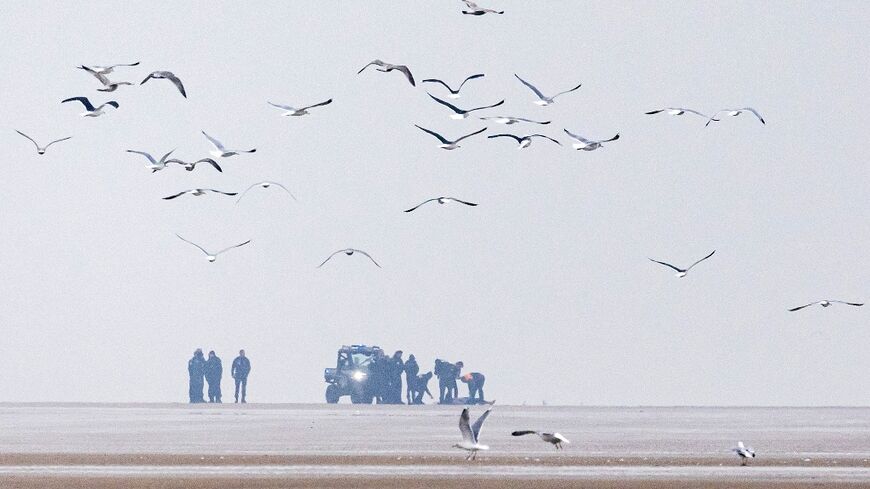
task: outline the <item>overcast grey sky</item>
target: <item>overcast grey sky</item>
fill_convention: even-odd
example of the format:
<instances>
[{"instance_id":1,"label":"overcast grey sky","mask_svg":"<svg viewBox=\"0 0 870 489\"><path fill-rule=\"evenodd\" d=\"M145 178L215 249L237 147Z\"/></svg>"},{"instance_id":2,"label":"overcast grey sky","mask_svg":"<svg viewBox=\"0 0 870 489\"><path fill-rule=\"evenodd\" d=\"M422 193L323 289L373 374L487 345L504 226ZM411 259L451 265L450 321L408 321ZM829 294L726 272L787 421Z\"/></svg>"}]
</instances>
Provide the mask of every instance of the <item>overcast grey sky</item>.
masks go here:
<instances>
[{"instance_id":1,"label":"overcast grey sky","mask_svg":"<svg viewBox=\"0 0 870 489\"><path fill-rule=\"evenodd\" d=\"M487 374L486 395L505 403L867 405L870 401L868 307L785 309L823 298L870 300L867 133L870 126L869 10L863 2L837 2L823 7L801 2L657 2L489 1L505 15L463 16L460 1L368 2L89 2L87 9L65 2L6 2L2 19L0 138L7 164L0 182L3 251L0 255L0 322L5 375L0 376L0 401L186 401L186 362L194 348L216 349L227 370L238 348L246 348L253 365L248 392L253 402L323 402L322 368L332 366L340 344L367 343L416 354L424 372L438 356ZM555 121L550 126L489 126L489 133L539 131L566 142L562 128L594 138L623 136L600 151L578 152L540 140L522 152L507 141L475 136L455 151L443 151L415 123L455 137L487 125L473 118L455 122L425 94L446 95L441 87L425 84L412 88L398 73L355 72L374 58L408 65L418 80L435 76L453 84L478 71L487 77L466 84L460 107L507 102L488 112ZM153 174L127 148L196 159L209 151L202 129L233 147L257 147L257 153L221 160L224 171L170 169ZM97 82L74 65L137 62L139 67L116 70L111 79L139 82L152 70L172 70L184 81L189 99L161 80L101 95ZM299 199L298 203L277 192L251 193L240 203L214 196L161 201L160 197L198 186L237 192L264 178L284 182ZM645 111L673 105L707 111L748 105L760 110L768 124L743 114L707 128L698 117L644 116ZM80 118L80 106L59 101L77 95L120 102L120 109L98 119ZM536 107L514 72L551 93L584 84L549 107ZM266 101L296 105L330 99L335 101L303 118L282 118ZM441 194L478 202L479 207L429 206L407 215L401 210ZM715 248L716 254L681 280L647 257L688 265ZM330 253L345 246L367 249L384 268L347 256L315 268ZM214 250L249 239L252 243L209 262L174 232ZM15 128L43 141L73 135L40 157Z\"/></svg>"}]
</instances>

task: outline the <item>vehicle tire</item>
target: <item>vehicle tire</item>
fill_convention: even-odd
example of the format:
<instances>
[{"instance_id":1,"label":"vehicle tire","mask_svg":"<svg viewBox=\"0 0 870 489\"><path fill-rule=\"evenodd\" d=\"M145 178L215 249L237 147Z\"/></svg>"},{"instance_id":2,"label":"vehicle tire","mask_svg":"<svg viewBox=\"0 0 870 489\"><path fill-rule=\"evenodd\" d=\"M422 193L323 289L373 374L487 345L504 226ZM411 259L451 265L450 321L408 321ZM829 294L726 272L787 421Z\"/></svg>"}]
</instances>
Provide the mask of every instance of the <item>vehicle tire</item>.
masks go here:
<instances>
[{"instance_id":1,"label":"vehicle tire","mask_svg":"<svg viewBox=\"0 0 870 489\"><path fill-rule=\"evenodd\" d=\"M372 396L368 396L364 394L357 394L351 393L351 402L354 404L371 404L372 400Z\"/></svg>"},{"instance_id":2,"label":"vehicle tire","mask_svg":"<svg viewBox=\"0 0 870 489\"><path fill-rule=\"evenodd\" d=\"M339 402L340 396L340 392L338 387L334 384L327 385L325 396L327 403L331 404L335 404Z\"/></svg>"}]
</instances>

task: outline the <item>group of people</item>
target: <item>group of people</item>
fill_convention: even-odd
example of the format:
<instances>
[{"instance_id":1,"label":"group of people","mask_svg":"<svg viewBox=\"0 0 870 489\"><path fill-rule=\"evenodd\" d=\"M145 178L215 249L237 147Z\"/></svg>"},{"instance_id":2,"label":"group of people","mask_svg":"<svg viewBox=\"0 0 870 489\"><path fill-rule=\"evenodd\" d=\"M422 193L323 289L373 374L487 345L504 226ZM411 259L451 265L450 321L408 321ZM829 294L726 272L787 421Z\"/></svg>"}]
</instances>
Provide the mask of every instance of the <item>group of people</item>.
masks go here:
<instances>
[{"instance_id":1,"label":"group of people","mask_svg":"<svg viewBox=\"0 0 870 489\"><path fill-rule=\"evenodd\" d=\"M380 404L403 404L402 374L405 374L405 404L423 404L424 393L435 399L427 387L433 375L433 371L420 374L420 368L413 353L403 362L403 351L397 351L389 358L379 349L372 358L368 368L368 381L367 386L373 399ZM454 364L436 358L434 374L439 380L439 404L453 404L459 399L457 379L468 385L469 393L466 403L472 404L485 402L483 388L486 376L477 372L462 374L463 362L460 361Z\"/></svg>"},{"instance_id":2,"label":"group of people","mask_svg":"<svg viewBox=\"0 0 870 489\"><path fill-rule=\"evenodd\" d=\"M435 359L434 375L438 378L439 386L439 404L454 404L455 400L459 398L458 391L457 379L468 385L469 392L468 397L465 402L469 404L481 403L485 403L483 388L485 381L485 376L478 372L472 372L461 374L465 364L461 360L454 364L440 359Z\"/></svg>"},{"instance_id":3,"label":"group of people","mask_svg":"<svg viewBox=\"0 0 870 489\"><path fill-rule=\"evenodd\" d=\"M208 403L222 403L221 381L223 369L221 360L214 351L209 351L207 360L204 356L202 349L197 348L188 363L189 383L189 403L205 403L203 389L206 381L208 385ZM242 349L234 360L231 367L231 375L235 382L235 403L240 402L241 393L241 403L246 403L246 391L247 379L251 369L250 361L245 354L245 350Z\"/></svg>"}]
</instances>

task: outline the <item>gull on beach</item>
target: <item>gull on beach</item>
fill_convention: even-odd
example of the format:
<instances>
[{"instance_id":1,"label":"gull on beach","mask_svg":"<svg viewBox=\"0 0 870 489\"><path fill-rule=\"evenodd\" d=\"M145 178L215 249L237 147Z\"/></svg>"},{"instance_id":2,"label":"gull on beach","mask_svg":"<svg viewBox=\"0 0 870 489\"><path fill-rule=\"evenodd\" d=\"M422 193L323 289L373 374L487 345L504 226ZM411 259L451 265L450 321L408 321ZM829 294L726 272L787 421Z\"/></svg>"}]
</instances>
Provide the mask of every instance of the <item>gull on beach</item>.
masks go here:
<instances>
[{"instance_id":1,"label":"gull on beach","mask_svg":"<svg viewBox=\"0 0 870 489\"><path fill-rule=\"evenodd\" d=\"M685 269L680 268L665 262L660 261L649 258L653 262L669 267L677 272L676 276L680 278L684 277L694 266L711 257L715 253L715 249L712 252L703 258L699 259L687 268Z\"/></svg>"},{"instance_id":2,"label":"gull on beach","mask_svg":"<svg viewBox=\"0 0 870 489\"><path fill-rule=\"evenodd\" d=\"M446 204L449 202L455 202L463 204L469 206L477 206L478 204L458 199L451 197L445 197L441 197L428 199L417 205L411 208L404 211L404 212L408 213L413 211L427 203L432 202L436 202L439 204Z\"/></svg>"},{"instance_id":3,"label":"gull on beach","mask_svg":"<svg viewBox=\"0 0 870 489\"><path fill-rule=\"evenodd\" d=\"M117 64L105 66L95 65L91 66L81 65L81 68L96 72L97 73L102 75L106 75L112 73L116 67L130 67L137 66L141 63L139 62L128 64Z\"/></svg>"},{"instance_id":4,"label":"gull on beach","mask_svg":"<svg viewBox=\"0 0 870 489\"><path fill-rule=\"evenodd\" d=\"M529 119L517 117L509 116L491 116L489 117L481 117L478 119L485 120L491 120L496 123L509 125L519 123L528 123L535 124L546 125L551 123L551 121L537 121Z\"/></svg>"},{"instance_id":5,"label":"gull on beach","mask_svg":"<svg viewBox=\"0 0 870 489\"><path fill-rule=\"evenodd\" d=\"M167 79L171 81L176 87L183 96L183 97L187 98L185 89L181 81L174 73L167 71L154 71L147 76L140 84L141 85L148 81L150 79Z\"/></svg>"},{"instance_id":6,"label":"gull on beach","mask_svg":"<svg viewBox=\"0 0 870 489\"><path fill-rule=\"evenodd\" d=\"M737 116L744 112L749 112L756 116L762 124L766 124L762 116L754 109L750 107L744 107L746 108L734 109L724 109L720 110L715 113L710 117L704 127L709 126L710 122L717 121L717 122L721 120L716 118L718 115L724 113L731 117Z\"/></svg>"},{"instance_id":7,"label":"gull on beach","mask_svg":"<svg viewBox=\"0 0 870 489\"><path fill-rule=\"evenodd\" d=\"M216 169L217 171L222 172L222 169L214 159L208 158L202 158L192 162L188 162L178 159L171 159L166 161L166 164L174 163L182 166L188 171L193 171L198 163L207 163Z\"/></svg>"},{"instance_id":8,"label":"gull on beach","mask_svg":"<svg viewBox=\"0 0 870 489\"><path fill-rule=\"evenodd\" d=\"M48 147L55 143L67 140L71 138L71 136L55 140L51 142L44 146L40 146L34 139L20 131L16 130L14 131L31 141L35 146L39 155L43 155L46 151Z\"/></svg>"},{"instance_id":9,"label":"gull on beach","mask_svg":"<svg viewBox=\"0 0 870 489\"><path fill-rule=\"evenodd\" d=\"M271 181L264 181L257 183L253 184L246 189L239 197L236 202L237 203L243 198L248 191L256 187L267 189L274 185L284 190L293 200L298 201L298 199L283 185L277 182Z\"/></svg>"},{"instance_id":10,"label":"gull on beach","mask_svg":"<svg viewBox=\"0 0 870 489\"><path fill-rule=\"evenodd\" d=\"M614 137L603 140L590 140L576 134L572 133L566 129L563 130L568 136L577 141L571 145L575 150L592 151L597 149L603 147L603 143L617 140L621 136L617 133Z\"/></svg>"},{"instance_id":11,"label":"gull on beach","mask_svg":"<svg viewBox=\"0 0 870 489\"><path fill-rule=\"evenodd\" d=\"M217 256L229 250L243 246L251 242L251 240L248 240L242 243L228 247L217 252L213 254L207 251L197 244L190 241L177 234L176 235L178 238L194 246L200 250L205 254L208 261L213 262L216 260Z\"/></svg>"},{"instance_id":12,"label":"gull on beach","mask_svg":"<svg viewBox=\"0 0 870 489\"><path fill-rule=\"evenodd\" d=\"M268 104L274 107L285 110L286 111L280 115L285 116L300 116L307 115L310 113L306 110L316 107L328 105L332 102L332 99L329 99L324 102L322 102L312 105L307 106L300 108L295 108L291 106L277 104L267 101Z\"/></svg>"},{"instance_id":13,"label":"gull on beach","mask_svg":"<svg viewBox=\"0 0 870 489\"><path fill-rule=\"evenodd\" d=\"M404 74L407 79L412 86L416 86L412 73L407 66L392 64L384 62L379 59L375 59L359 70L357 74L361 73L368 67L372 65L378 66L377 70L383 72L389 72L395 70L399 71Z\"/></svg>"},{"instance_id":14,"label":"gull on beach","mask_svg":"<svg viewBox=\"0 0 870 489\"><path fill-rule=\"evenodd\" d=\"M482 8L478 6L475 2L468 0L462 0L466 5L469 10L463 10L462 13L468 15L473 15L478 16L483 15L489 13L499 14L503 14L505 11L498 11L486 8Z\"/></svg>"},{"instance_id":15,"label":"gull on beach","mask_svg":"<svg viewBox=\"0 0 870 489\"><path fill-rule=\"evenodd\" d=\"M244 150L230 150L226 149L222 143L216 139L212 137L203 131L201 131L202 133L214 147L214 150L208 152L213 156L217 158L224 157L224 158L229 157L243 153L252 153L256 152L256 149Z\"/></svg>"},{"instance_id":16,"label":"gull on beach","mask_svg":"<svg viewBox=\"0 0 870 489\"><path fill-rule=\"evenodd\" d=\"M447 83L442 80L438 79L426 79L422 80L422 83L438 83L444 86L450 93L447 98L456 99L460 98L460 92L462 88L467 81L475 79L484 77L484 74L475 74L470 76L469 76L464 80L462 82L456 90L452 89Z\"/></svg>"},{"instance_id":17,"label":"gull on beach","mask_svg":"<svg viewBox=\"0 0 870 489\"><path fill-rule=\"evenodd\" d=\"M349 248L340 250L334 252L325 259L317 268L321 267L326 263L334 256L340 253L343 253L348 256L351 256L355 253L359 253L365 256L371 260L374 264L380 268L383 268L366 252L358 249Z\"/></svg>"},{"instance_id":18,"label":"gull on beach","mask_svg":"<svg viewBox=\"0 0 870 489\"><path fill-rule=\"evenodd\" d=\"M450 115L450 119L459 120L469 117L470 113L474 111L496 107L504 104L505 100L501 100L500 102L486 106L478 107L466 110L460 109L454 105L447 102L432 95L427 92L430 97L437 102L451 109L455 113Z\"/></svg>"},{"instance_id":19,"label":"gull on beach","mask_svg":"<svg viewBox=\"0 0 870 489\"><path fill-rule=\"evenodd\" d=\"M213 189L207 188L209 189L198 188L196 189L191 189L180 192L176 194L161 198L164 200L171 200L183 195L200 196L204 195L209 192L230 196L234 196L238 194L235 192L225 192Z\"/></svg>"},{"instance_id":20,"label":"gull on beach","mask_svg":"<svg viewBox=\"0 0 870 489\"><path fill-rule=\"evenodd\" d=\"M98 91L105 92L112 92L116 90L119 86L126 85L134 85L130 82L113 82L108 79L105 74L96 71L86 66L82 65L77 68L84 70L94 76L104 87L96 90Z\"/></svg>"},{"instance_id":21,"label":"gull on beach","mask_svg":"<svg viewBox=\"0 0 870 489\"><path fill-rule=\"evenodd\" d=\"M859 307L864 305L864 303L859 303L849 302L837 300L820 300L801 306L789 309L787 310L790 312L801 310L801 309L815 305L820 305L825 308L830 306L835 303L836 303Z\"/></svg>"},{"instance_id":22,"label":"gull on beach","mask_svg":"<svg viewBox=\"0 0 870 489\"><path fill-rule=\"evenodd\" d=\"M156 160L152 155L146 152L129 149L125 152L138 154L146 157L149 162L146 166L146 168L152 170L152 173L165 169L168 162L167 159L175 150L175 148L161 157L160 160Z\"/></svg>"},{"instance_id":23,"label":"gull on beach","mask_svg":"<svg viewBox=\"0 0 870 489\"><path fill-rule=\"evenodd\" d=\"M477 420L474 424L470 426L469 408L465 407L461 413L459 423L459 428L462 435L462 442L453 445L452 447L468 451L470 453L466 456L466 460L474 460L478 451L483 450L488 450L490 446L484 445L479 443L479 436L482 425L491 412L492 407L488 408Z\"/></svg>"},{"instance_id":24,"label":"gull on beach","mask_svg":"<svg viewBox=\"0 0 870 489\"><path fill-rule=\"evenodd\" d=\"M517 149L522 149L526 148L531 145L533 137L539 137L544 138L553 142L561 146L561 143L558 141L545 135L539 134L534 134L521 136L517 136L512 134L497 134L493 135L487 136L489 139L503 137L507 137L516 140L519 145Z\"/></svg>"},{"instance_id":25,"label":"gull on beach","mask_svg":"<svg viewBox=\"0 0 870 489\"><path fill-rule=\"evenodd\" d=\"M538 89L534 86L528 82L524 80L515 74L515 77L534 92L539 99L533 102L535 104L541 106L547 106L555 103L555 98L560 95L572 92L580 88L583 84L579 84L575 87L569 90L564 91L556 94L551 97L546 96Z\"/></svg>"},{"instance_id":26,"label":"gull on beach","mask_svg":"<svg viewBox=\"0 0 870 489\"><path fill-rule=\"evenodd\" d=\"M646 115L652 115L664 112L669 115L676 116L687 114L691 114L696 115L708 120L708 124L711 117L698 111L692 109L682 108L664 108L645 112Z\"/></svg>"},{"instance_id":27,"label":"gull on beach","mask_svg":"<svg viewBox=\"0 0 870 489\"><path fill-rule=\"evenodd\" d=\"M745 447L742 441L738 441L737 447L731 449L743 460L741 465L745 466L747 463L747 459L751 458L755 458L756 455L754 450L750 447Z\"/></svg>"},{"instance_id":28,"label":"gull on beach","mask_svg":"<svg viewBox=\"0 0 870 489\"><path fill-rule=\"evenodd\" d=\"M97 117L104 114L104 108L107 106L111 106L117 109L120 105L115 101L106 102L97 107L94 107L87 97L80 96L78 97L73 97L63 100L61 103L76 101L80 102L86 108L86 112L79 114L83 117Z\"/></svg>"},{"instance_id":29,"label":"gull on beach","mask_svg":"<svg viewBox=\"0 0 870 489\"><path fill-rule=\"evenodd\" d=\"M447 150L452 150L456 149L460 147L458 143L463 140L470 137L483 132L488 128L485 127L477 131L463 136L453 141L448 140L439 134L435 132L415 124L415 127L437 138L442 144L438 147Z\"/></svg>"},{"instance_id":30,"label":"gull on beach","mask_svg":"<svg viewBox=\"0 0 870 489\"><path fill-rule=\"evenodd\" d=\"M540 432L529 430L513 431L511 436L522 436L532 434L538 435L542 441L555 445L554 446L557 450L562 449L562 443L570 444L570 441L562 435L558 433L552 433Z\"/></svg>"}]
</instances>

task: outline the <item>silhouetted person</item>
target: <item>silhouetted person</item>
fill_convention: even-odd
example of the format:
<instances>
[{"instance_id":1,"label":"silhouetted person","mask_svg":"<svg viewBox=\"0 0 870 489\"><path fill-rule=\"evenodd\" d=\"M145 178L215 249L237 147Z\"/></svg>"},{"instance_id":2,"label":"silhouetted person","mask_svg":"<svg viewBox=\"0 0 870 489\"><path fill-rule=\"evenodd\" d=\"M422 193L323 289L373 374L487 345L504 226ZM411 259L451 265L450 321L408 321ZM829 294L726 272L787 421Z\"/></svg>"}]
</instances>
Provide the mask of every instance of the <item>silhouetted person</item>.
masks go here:
<instances>
[{"instance_id":1,"label":"silhouetted person","mask_svg":"<svg viewBox=\"0 0 870 489\"><path fill-rule=\"evenodd\" d=\"M434 373L439 382L439 403L444 404L452 404L455 393L454 389L456 385L455 382L454 365L440 359L436 359L435 364Z\"/></svg>"},{"instance_id":2,"label":"silhouetted person","mask_svg":"<svg viewBox=\"0 0 870 489\"><path fill-rule=\"evenodd\" d=\"M222 403L221 399L222 395L221 391L222 365L220 358L216 356L215 351L209 351L208 358L205 363L205 378L208 384L208 392L209 402L214 403Z\"/></svg>"},{"instance_id":3,"label":"silhouetted person","mask_svg":"<svg viewBox=\"0 0 870 489\"><path fill-rule=\"evenodd\" d=\"M485 381L485 377L483 374L476 372L471 372L461 376L460 380L468 385L469 393L468 404L482 403L485 401L484 396L483 388Z\"/></svg>"},{"instance_id":4,"label":"silhouetted person","mask_svg":"<svg viewBox=\"0 0 870 489\"><path fill-rule=\"evenodd\" d=\"M402 359L403 352L400 350L395 352L388 362L388 402L392 404L402 404L402 374L404 370L404 363Z\"/></svg>"},{"instance_id":5,"label":"silhouetted person","mask_svg":"<svg viewBox=\"0 0 870 489\"><path fill-rule=\"evenodd\" d=\"M372 398L379 404L387 402L388 369L387 360L381 350L376 350L370 361L368 372L368 379L367 388Z\"/></svg>"},{"instance_id":6,"label":"silhouetted person","mask_svg":"<svg viewBox=\"0 0 870 489\"><path fill-rule=\"evenodd\" d=\"M459 397L458 385L456 381L460 378L462 368L464 367L464 363L462 361L458 361L454 366L453 364L450 377L450 386L452 393L452 397L455 399Z\"/></svg>"},{"instance_id":7,"label":"silhouetted person","mask_svg":"<svg viewBox=\"0 0 870 489\"><path fill-rule=\"evenodd\" d=\"M431 371L422 375L418 375L414 380L413 404L423 404L423 395L424 393L429 395L430 399L435 399L428 388L428 383L433 375Z\"/></svg>"},{"instance_id":8,"label":"silhouetted person","mask_svg":"<svg viewBox=\"0 0 870 489\"><path fill-rule=\"evenodd\" d=\"M243 349L239 351L239 356L233 361L231 369L231 374L235 381L235 402L239 403L239 398L240 386L241 388L241 403L246 403L246 390L247 378L251 369L251 365L249 360L245 355L245 350Z\"/></svg>"},{"instance_id":9,"label":"silhouetted person","mask_svg":"<svg viewBox=\"0 0 870 489\"><path fill-rule=\"evenodd\" d=\"M201 403L205 402L203 395L204 382L205 364L206 362L201 349L196 349L192 358L188 361L189 383L189 395L190 403Z\"/></svg>"},{"instance_id":10,"label":"silhouetted person","mask_svg":"<svg viewBox=\"0 0 870 489\"><path fill-rule=\"evenodd\" d=\"M406 400L409 405L413 403L415 398L412 392L416 391L415 386L416 388L417 377L419 373L419 366L416 361L415 357L412 353L404 364L404 370L406 378Z\"/></svg>"}]
</instances>

